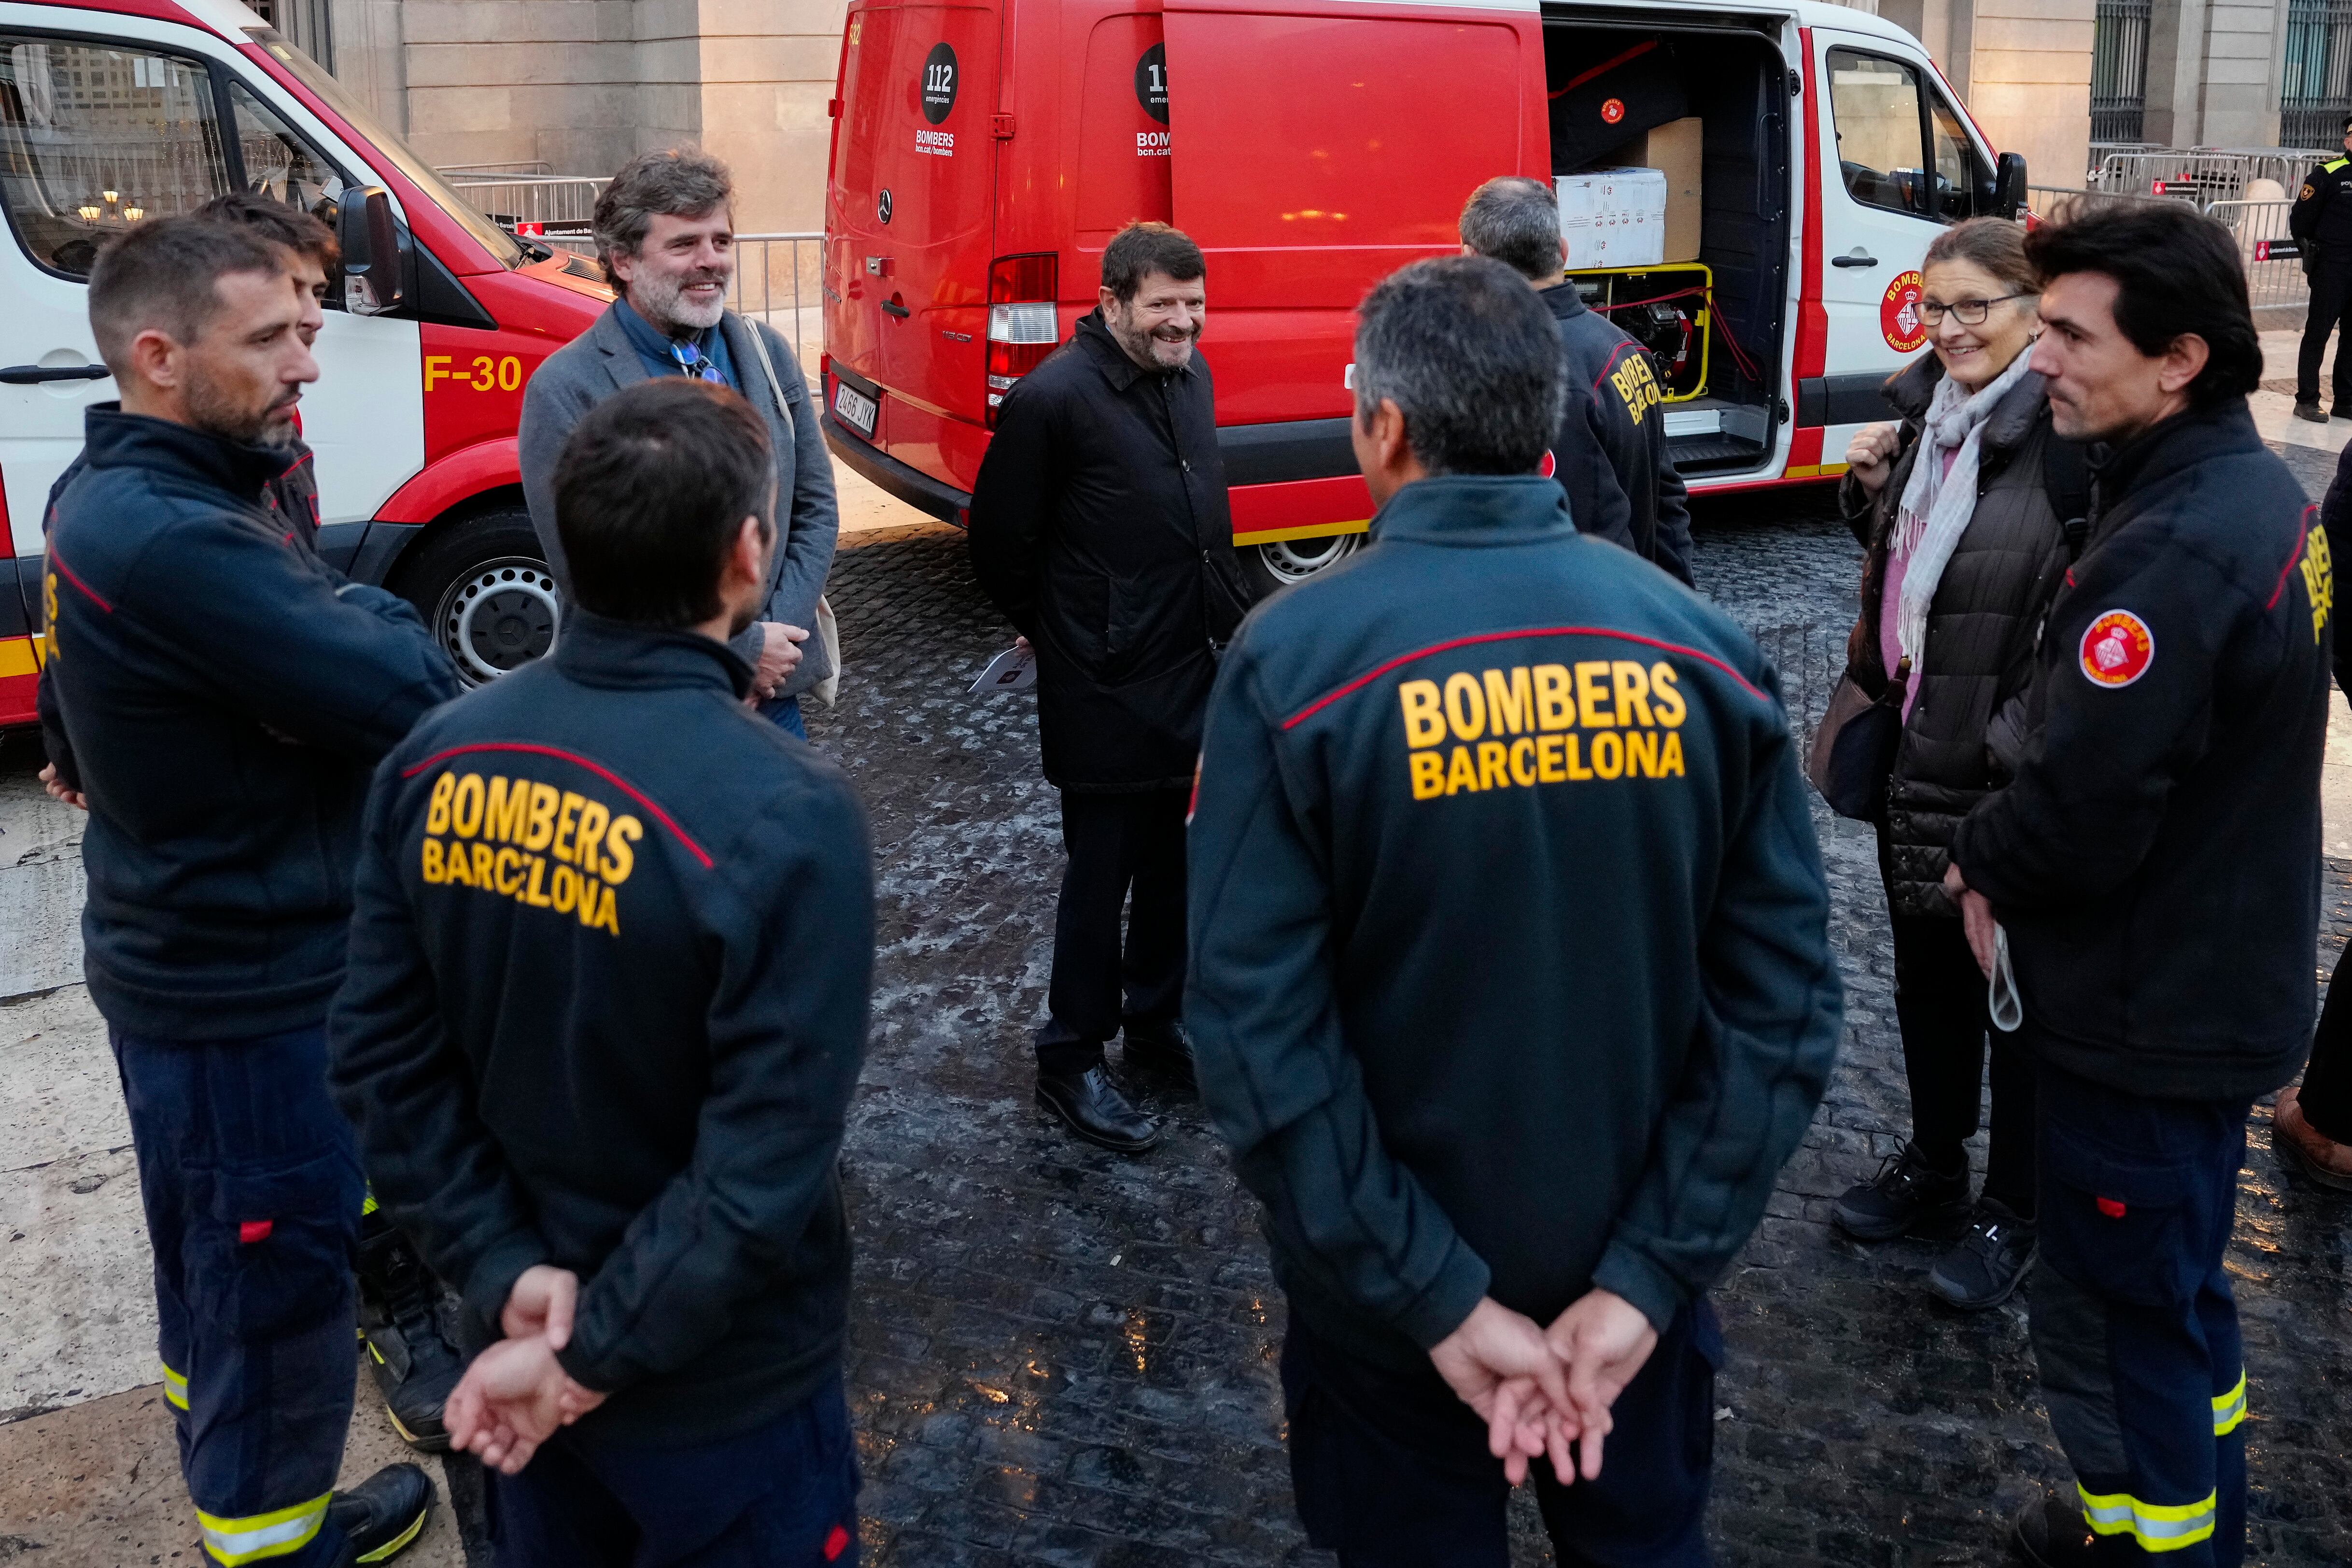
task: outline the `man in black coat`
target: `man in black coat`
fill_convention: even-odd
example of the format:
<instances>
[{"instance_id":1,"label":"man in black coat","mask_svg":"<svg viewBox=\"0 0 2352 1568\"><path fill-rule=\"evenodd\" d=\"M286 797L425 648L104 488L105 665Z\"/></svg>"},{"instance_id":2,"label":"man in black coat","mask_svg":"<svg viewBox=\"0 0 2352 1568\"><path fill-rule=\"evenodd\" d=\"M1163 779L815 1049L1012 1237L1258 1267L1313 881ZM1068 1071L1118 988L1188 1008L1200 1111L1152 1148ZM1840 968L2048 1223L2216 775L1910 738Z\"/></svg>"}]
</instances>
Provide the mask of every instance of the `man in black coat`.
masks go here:
<instances>
[{"instance_id":1,"label":"man in black coat","mask_svg":"<svg viewBox=\"0 0 2352 1568\"><path fill-rule=\"evenodd\" d=\"M1561 278L1569 249L1559 229L1556 196L1544 181L1507 175L1485 183L1465 204L1458 226L1464 251L1501 260L1534 284L1555 322L1565 387L1560 419L1549 458L1578 530L1619 543L1690 585L1692 549L1685 486L1669 455L1661 411L1663 393L1645 349L1584 302L1574 282Z\"/></svg>"},{"instance_id":2,"label":"man in black coat","mask_svg":"<svg viewBox=\"0 0 2352 1568\"><path fill-rule=\"evenodd\" d=\"M1039 1102L1083 1138L1125 1152L1141 1152L1159 1139L1158 1122L1136 1110L1103 1070L1106 1042L1124 1029L1127 1063L1191 1077L1191 1047L1180 1020L1185 959L1184 816L1217 656L1248 607L1250 594L1234 551L1209 368L1195 350L1205 319L1205 260L1191 239L1161 224L1135 224L1105 249L1098 310L1079 321L1075 336L1009 391L970 507L970 544L976 577L1035 652L1043 771L1061 791L1066 865L1058 910L1047 1022L1037 1036ZM1132 893L1123 945L1118 922Z\"/></svg>"}]
</instances>

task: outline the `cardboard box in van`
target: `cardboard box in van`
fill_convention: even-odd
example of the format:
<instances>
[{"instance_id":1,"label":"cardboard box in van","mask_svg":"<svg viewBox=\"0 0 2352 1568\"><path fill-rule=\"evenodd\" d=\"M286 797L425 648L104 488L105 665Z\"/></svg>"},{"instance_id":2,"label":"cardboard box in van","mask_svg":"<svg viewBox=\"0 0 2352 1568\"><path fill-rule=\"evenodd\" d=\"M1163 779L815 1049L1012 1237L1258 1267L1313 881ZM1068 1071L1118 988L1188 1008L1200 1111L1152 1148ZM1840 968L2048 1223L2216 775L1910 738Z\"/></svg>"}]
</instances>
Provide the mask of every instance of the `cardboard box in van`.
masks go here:
<instances>
[{"instance_id":1,"label":"cardboard box in van","mask_svg":"<svg viewBox=\"0 0 2352 1568\"><path fill-rule=\"evenodd\" d=\"M1667 191L1666 175L1654 168L1618 167L1558 177L1555 183L1561 231L1569 248L1567 266L1571 269L1657 265L1664 258Z\"/></svg>"},{"instance_id":2,"label":"cardboard box in van","mask_svg":"<svg viewBox=\"0 0 2352 1568\"><path fill-rule=\"evenodd\" d=\"M1665 199L1662 263L1697 261L1701 249L1703 119L1693 115L1660 125L1622 145L1611 160L1616 164L1657 169L1665 178Z\"/></svg>"}]
</instances>

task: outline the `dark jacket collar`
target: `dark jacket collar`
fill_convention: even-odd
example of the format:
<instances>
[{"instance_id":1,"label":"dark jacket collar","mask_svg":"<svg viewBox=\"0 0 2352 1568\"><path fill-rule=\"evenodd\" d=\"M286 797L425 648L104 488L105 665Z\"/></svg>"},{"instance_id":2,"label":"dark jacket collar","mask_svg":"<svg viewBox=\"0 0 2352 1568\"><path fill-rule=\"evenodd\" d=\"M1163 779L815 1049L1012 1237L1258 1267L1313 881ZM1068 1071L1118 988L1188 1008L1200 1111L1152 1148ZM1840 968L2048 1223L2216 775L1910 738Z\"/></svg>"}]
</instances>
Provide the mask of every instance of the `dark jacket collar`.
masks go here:
<instances>
[{"instance_id":1,"label":"dark jacket collar","mask_svg":"<svg viewBox=\"0 0 2352 1568\"><path fill-rule=\"evenodd\" d=\"M1151 372L1138 364L1110 334L1099 307L1078 321L1073 338L1090 356L1115 390L1123 393L1148 374L1192 376L1199 349L1180 373Z\"/></svg>"},{"instance_id":2,"label":"dark jacket collar","mask_svg":"<svg viewBox=\"0 0 2352 1568\"><path fill-rule=\"evenodd\" d=\"M688 629L646 627L616 621L574 606L569 610L552 657L566 675L588 686L615 689L708 687L730 691L739 699L750 693L752 668L726 645Z\"/></svg>"},{"instance_id":3,"label":"dark jacket collar","mask_svg":"<svg viewBox=\"0 0 2352 1568\"><path fill-rule=\"evenodd\" d=\"M2121 445L2094 444L2087 454L2103 513L2111 511L2128 496L2158 487L2188 468L2214 457L2264 449L2244 397L2231 397L2206 408L2190 408L2159 422Z\"/></svg>"},{"instance_id":4,"label":"dark jacket collar","mask_svg":"<svg viewBox=\"0 0 2352 1568\"><path fill-rule=\"evenodd\" d=\"M1576 531L1558 481L1540 476L1450 475L1425 479L1400 489L1370 522L1372 539L1406 539L1453 545L1523 544L1547 538L1573 536Z\"/></svg>"},{"instance_id":5,"label":"dark jacket collar","mask_svg":"<svg viewBox=\"0 0 2352 1568\"><path fill-rule=\"evenodd\" d=\"M85 411L85 454L91 468L136 467L181 473L248 500L257 497L264 484L287 470L295 455L287 448L233 442L204 431L155 417L124 413L117 402L93 405Z\"/></svg>"},{"instance_id":6,"label":"dark jacket collar","mask_svg":"<svg viewBox=\"0 0 2352 1568\"><path fill-rule=\"evenodd\" d=\"M1557 321L1566 321L1589 312L1590 308L1584 303L1578 287L1572 282L1565 282L1538 289L1538 295Z\"/></svg>"},{"instance_id":7,"label":"dark jacket collar","mask_svg":"<svg viewBox=\"0 0 2352 1568\"><path fill-rule=\"evenodd\" d=\"M2040 419L2047 401L2044 377L2030 371L2002 396L1983 426L1983 443L1995 450L2012 451L2023 443ZM1941 363L1931 351L1888 379L1883 393L1906 421L1923 421L1937 389L1946 375Z\"/></svg>"}]
</instances>

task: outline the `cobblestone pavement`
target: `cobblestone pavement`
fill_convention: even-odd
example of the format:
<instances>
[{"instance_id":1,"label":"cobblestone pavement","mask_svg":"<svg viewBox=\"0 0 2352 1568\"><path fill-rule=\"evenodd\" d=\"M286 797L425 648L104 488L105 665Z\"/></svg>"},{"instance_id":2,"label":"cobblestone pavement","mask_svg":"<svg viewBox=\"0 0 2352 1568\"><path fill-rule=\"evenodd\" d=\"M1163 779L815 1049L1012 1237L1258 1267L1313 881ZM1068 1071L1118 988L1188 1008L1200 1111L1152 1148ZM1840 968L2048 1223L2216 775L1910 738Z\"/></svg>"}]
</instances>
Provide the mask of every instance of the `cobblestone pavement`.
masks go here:
<instances>
[{"instance_id":1,"label":"cobblestone pavement","mask_svg":"<svg viewBox=\"0 0 2352 1568\"><path fill-rule=\"evenodd\" d=\"M1283 1317L1254 1215L1197 1101L1146 1082L1143 1098L1172 1123L1160 1148L1132 1162L1075 1144L1031 1109L1027 1034L1044 1009L1058 853L1056 797L1036 774L1033 705L1024 697L966 698L962 689L1011 634L969 582L960 536L941 527L869 533L844 552L831 586L850 666L843 707L811 719L814 739L845 763L871 810L883 880L875 1031L845 1155L859 1249L850 1386L862 1439L868 1563L919 1568L970 1564L1311 1563L1290 1508L1276 1363ZM2023 1300L1974 1318L1933 1306L1917 1284L1940 1245L1933 1238L1862 1247L1832 1236L1828 1201L1896 1149L1907 1125L1880 893L1869 837L1821 815L1849 999L1845 1051L1829 1097L1755 1239L1717 1294L1732 1356L1718 1386L1713 1541L1724 1563L1964 1564L2003 1563L2000 1523L2031 1483L2065 1475L2034 1390ZM2266 1107L2256 1111L2232 1260L2245 1317L2252 1400L2251 1562L2319 1565L2352 1560L2346 1263L2352 1247L2352 1201L2329 1199L2284 1174L2269 1151ZM1753 629L1780 669L1790 707L1809 726L1838 669L1859 552L1814 495L1803 501L1717 503L1700 520L1700 584ZM2352 876L2331 874L2325 966L2352 924ZM1550 1562L1530 1507L1514 1515L1519 1562Z\"/></svg>"}]
</instances>

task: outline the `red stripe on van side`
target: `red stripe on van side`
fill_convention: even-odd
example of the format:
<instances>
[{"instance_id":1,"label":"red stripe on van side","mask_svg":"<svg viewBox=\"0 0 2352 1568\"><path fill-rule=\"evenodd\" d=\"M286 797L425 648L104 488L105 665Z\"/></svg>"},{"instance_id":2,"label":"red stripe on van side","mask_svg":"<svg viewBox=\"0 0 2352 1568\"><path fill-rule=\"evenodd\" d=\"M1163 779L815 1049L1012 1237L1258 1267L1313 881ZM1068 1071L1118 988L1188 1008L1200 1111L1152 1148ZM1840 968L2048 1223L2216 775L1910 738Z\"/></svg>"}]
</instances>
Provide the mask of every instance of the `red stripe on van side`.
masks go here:
<instances>
[{"instance_id":1,"label":"red stripe on van side","mask_svg":"<svg viewBox=\"0 0 2352 1568\"><path fill-rule=\"evenodd\" d=\"M1561 88L1548 94L1548 99L1555 100L1616 68L1657 47L1659 40L1652 39L1637 45L1603 62L1572 78Z\"/></svg>"},{"instance_id":2,"label":"red stripe on van side","mask_svg":"<svg viewBox=\"0 0 2352 1568\"><path fill-rule=\"evenodd\" d=\"M479 742L446 749L403 770L403 778L412 777L452 757L473 752L501 752L543 755L573 763L592 773L628 795L665 827L692 854L706 870L714 867L713 858L656 802L607 768L574 752L541 744L515 742Z\"/></svg>"},{"instance_id":3,"label":"red stripe on van side","mask_svg":"<svg viewBox=\"0 0 2352 1568\"><path fill-rule=\"evenodd\" d=\"M1801 27L1806 124L1805 132L1806 213L1802 234L1801 280L1794 357L1796 377L1817 377L1825 373L1827 322L1822 299L1823 237L1822 210L1825 198L1812 29Z\"/></svg>"},{"instance_id":4,"label":"red stripe on van side","mask_svg":"<svg viewBox=\"0 0 2352 1568\"><path fill-rule=\"evenodd\" d=\"M1588 626L1565 626L1503 631L1451 639L1397 657L1331 691L1283 722L1287 731L1332 703L1402 666L1452 649L1492 642L1538 637L1587 636L1617 638L1696 659L1727 674L1744 689L1762 701L1768 699L1760 689L1721 658L1688 647L1612 628Z\"/></svg>"}]
</instances>

